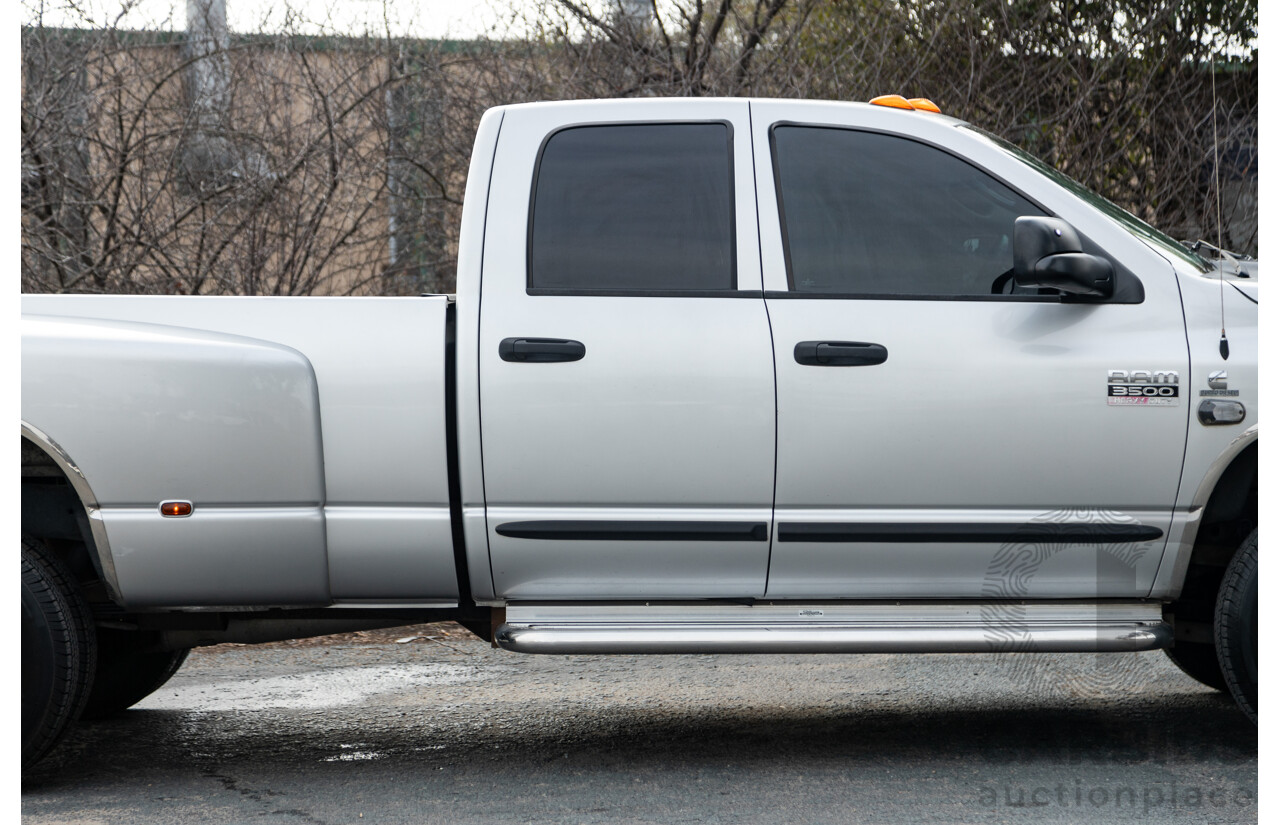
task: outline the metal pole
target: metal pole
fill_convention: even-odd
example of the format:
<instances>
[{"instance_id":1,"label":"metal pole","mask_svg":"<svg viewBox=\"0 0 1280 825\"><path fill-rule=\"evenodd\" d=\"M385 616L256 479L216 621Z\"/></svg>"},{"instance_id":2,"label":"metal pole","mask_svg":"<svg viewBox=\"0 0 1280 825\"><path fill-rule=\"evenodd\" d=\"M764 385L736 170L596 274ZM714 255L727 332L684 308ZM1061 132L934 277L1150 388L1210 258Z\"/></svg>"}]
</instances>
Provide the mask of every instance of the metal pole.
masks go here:
<instances>
[{"instance_id":1,"label":"metal pole","mask_svg":"<svg viewBox=\"0 0 1280 825\"><path fill-rule=\"evenodd\" d=\"M187 0L187 38L184 48L184 57L191 61L187 73L189 102L199 131L220 132L230 107L230 66L228 54L229 38L227 29L225 0Z\"/></svg>"}]
</instances>

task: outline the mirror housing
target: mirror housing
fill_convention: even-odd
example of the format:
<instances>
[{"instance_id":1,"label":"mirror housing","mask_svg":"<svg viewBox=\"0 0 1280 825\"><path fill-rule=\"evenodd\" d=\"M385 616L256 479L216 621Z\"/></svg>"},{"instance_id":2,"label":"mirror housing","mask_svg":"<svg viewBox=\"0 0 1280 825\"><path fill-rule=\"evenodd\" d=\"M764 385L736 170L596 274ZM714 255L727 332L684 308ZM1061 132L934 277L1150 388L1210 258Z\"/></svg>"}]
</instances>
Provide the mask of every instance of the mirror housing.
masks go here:
<instances>
[{"instance_id":1,"label":"mirror housing","mask_svg":"<svg viewBox=\"0 0 1280 825\"><path fill-rule=\"evenodd\" d=\"M1022 216L1015 219L1013 239L1014 265L1014 281L1018 286L1052 288L1076 295L1108 298L1114 293L1115 269L1109 260L1083 252L1078 234L1071 225L1061 219L1037 216Z\"/></svg>"}]
</instances>

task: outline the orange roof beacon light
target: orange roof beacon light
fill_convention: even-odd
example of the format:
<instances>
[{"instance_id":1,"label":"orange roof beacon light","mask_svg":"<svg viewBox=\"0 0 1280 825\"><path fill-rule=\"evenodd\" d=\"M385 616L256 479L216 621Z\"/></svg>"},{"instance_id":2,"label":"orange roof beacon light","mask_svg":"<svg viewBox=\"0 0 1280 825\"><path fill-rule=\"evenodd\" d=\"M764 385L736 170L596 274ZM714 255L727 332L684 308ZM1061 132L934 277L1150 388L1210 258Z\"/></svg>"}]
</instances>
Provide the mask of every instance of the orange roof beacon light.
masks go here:
<instances>
[{"instance_id":1,"label":"orange roof beacon light","mask_svg":"<svg viewBox=\"0 0 1280 825\"><path fill-rule=\"evenodd\" d=\"M907 99L900 95L892 94L875 97L871 100L871 104L909 110L920 110L935 113L941 113L939 107L930 100L922 98Z\"/></svg>"},{"instance_id":2,"label":"orange roof beacon light","mask_svg":"<svg viewBox=\"0 0 1280 825\"><path fill-rule=\"evenodd\" d=\"M870 104L910 110L914 108L909 101L900 95L893 94L882 95L872 99Z\"/></svg>"}]
</instances>

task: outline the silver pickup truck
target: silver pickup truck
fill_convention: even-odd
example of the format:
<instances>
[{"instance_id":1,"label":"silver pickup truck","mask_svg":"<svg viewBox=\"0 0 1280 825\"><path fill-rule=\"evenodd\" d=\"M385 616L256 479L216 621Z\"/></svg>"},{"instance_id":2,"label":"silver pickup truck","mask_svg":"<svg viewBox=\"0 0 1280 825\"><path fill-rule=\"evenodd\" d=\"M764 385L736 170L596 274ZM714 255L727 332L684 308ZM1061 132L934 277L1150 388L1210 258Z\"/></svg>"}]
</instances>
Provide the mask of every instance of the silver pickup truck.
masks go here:
<instances>
[{"instance_id":1,"label":"silver pickup truck","mask_svg":"<svg viewBox=\"0 0 1280 825\"><path fill-rule=\"evenodd\" d=\"M158 688L196 645L278 639L448 619L509 650L533 653L688 652L1167 651L1187 673L1256 713L1257 269L1208 261L1011 145L945 115L908 106L735 99L650 99L517 105L489 110L477 130L458 246L457 294L401 298L241 298L33 295L22 298L23 761L31 765L78 716L116 713Z\"/></svg>"}]
</instances>

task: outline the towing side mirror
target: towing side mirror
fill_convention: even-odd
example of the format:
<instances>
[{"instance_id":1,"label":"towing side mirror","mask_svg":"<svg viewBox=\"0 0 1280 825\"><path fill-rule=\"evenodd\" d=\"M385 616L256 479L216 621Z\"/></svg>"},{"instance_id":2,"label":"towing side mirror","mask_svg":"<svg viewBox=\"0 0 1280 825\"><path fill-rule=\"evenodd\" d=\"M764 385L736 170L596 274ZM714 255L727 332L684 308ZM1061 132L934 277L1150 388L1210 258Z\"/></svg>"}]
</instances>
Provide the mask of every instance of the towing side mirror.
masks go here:
<instances>
[{"instance_id":1,"label":"towing side mirror","mask_svg":"<svg viewBox=\"0 0 1280 825\"><path fill-rule=\"evenodd\" d=\"M1071 294L1109 298L1114 291L1114 266L1104 258L1083 252L1079 236L1071 225L1061 219L1036 216L1022 216L1015 219L1013 238L1014 266L1014 280L1017 286L1054 288Z\"/></svg>"}]
</instances>

